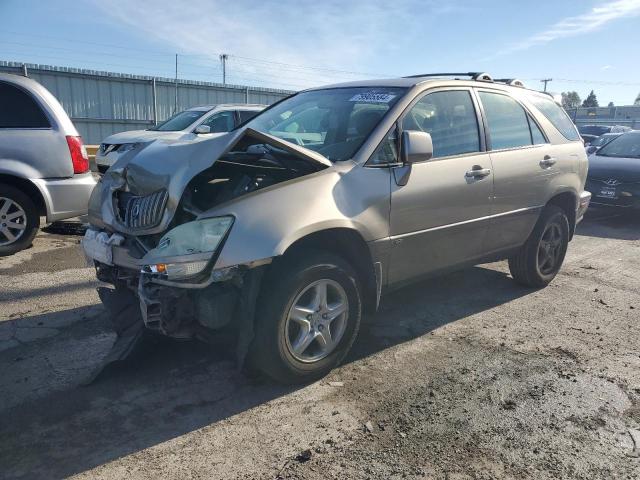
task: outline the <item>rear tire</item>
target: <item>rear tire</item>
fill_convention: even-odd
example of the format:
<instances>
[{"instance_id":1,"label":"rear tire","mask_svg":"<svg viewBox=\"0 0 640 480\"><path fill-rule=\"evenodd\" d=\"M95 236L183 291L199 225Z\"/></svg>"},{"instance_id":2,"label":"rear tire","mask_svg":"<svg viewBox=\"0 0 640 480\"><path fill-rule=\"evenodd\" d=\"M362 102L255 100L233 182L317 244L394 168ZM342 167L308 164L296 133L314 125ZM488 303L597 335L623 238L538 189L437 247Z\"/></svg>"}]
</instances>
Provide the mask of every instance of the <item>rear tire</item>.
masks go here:
<instances>
[{"instance_id":1,"label":"rear tire","mask_svg":"<svg viewBox=\"0 0 640 480\"><path fill-rule=\"evenodd\" d=\"M4 184L0 184L0 257L11 255L30 246L38 230L40 223L39 213L33 201L25 194L13 186Z\"/></svg>"},{"instance_id":2,"label":"rear tire","mask_svg":"<svg viewBox=\"0 0 640 480\"><path fill-rule=\"evenodd\" d=\"M361 294L356 274L349 264L336 255L313 250L306 250L289 258L285 258L280 265L275 265L264 280L262 289L255 311L255 335L248 358L249 369L260 371L280 383L289 384L308 383L324 376L341 362L351 347L357 335L361 318Z\"/></svg>"},{"instance_id":3,"label":"rear tire","mask_svg":"<svg viewBox=\"0 0 640 480\"><path fill-rule=\"evenodd\" d=\"M569 223L565 212L560 208L554 205L549 205L544 208L540 217L529 237L518 253L509 259L509 269L515 281L523 285L535 288L541 288L546 286L554 279L561 267L567 250L569 239Z\"/></svg>"}]
</instances>

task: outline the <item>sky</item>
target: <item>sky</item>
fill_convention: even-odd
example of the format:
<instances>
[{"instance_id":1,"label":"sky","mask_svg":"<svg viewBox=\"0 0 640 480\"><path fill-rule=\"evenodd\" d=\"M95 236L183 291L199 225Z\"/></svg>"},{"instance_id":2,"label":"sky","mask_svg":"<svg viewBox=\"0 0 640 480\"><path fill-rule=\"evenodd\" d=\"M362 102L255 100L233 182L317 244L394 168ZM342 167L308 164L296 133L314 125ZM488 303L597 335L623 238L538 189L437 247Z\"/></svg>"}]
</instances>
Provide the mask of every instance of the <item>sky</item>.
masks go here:
<instances>
[{"instance_id":1,"label":"sky","mask_svg":"<svg viewBox=\"0 0 640 480\"><path fill-rule=\"evenodd\" d=\"M636 45L640 26L640 0L481 0L396 0L392 1L340 0L78 0L0 0L0 60L34 63L174 78L177 53L179 78L222 82L220 54L227 54L227 83L297 90L312 86L366 78L393 77L422 73L484 71L496 78L521 78L531 88L542 89L541 79L551 78L547 89L554 92L574 90L584 99L592 88L601 104L631 105L640 91L640 63Z\"/></svg>"}]
</instances>

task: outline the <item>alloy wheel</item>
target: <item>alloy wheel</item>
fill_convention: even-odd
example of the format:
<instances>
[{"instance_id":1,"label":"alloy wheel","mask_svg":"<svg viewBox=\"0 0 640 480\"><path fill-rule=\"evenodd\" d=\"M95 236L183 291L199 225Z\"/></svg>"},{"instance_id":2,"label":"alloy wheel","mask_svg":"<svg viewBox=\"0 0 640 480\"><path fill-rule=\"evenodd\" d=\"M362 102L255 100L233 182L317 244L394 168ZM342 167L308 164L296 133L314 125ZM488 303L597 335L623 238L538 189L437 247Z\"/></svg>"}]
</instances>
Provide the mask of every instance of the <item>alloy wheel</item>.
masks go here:
<instances>
[{"instance_id":1,"label":"alloy wheel","mask_svg":"<svg viewBox=\"0 0 640 480\"><path fill-rule=\"evenodd\" d=\"M330 279L322 279L312 283L303 289L296 297L288 313L285 325L285 335L286 345L290 353L296 360L307 363L316 362L328 356L335 350L344 334L347 324L349 308L347 294L339 283Z\"/></svg>"},{"instance_id":2,"label":"alloy wheel","mask_svg":"<svg viewBox=\"0 0 640 480\"><path fill-rule=\"evenodd\" d=\"M547 225L542 236L538 247L537 262L540 273L544 275L548 275L554 272L558 265L562 250L563 240L561 225L557 222L552 222Z\"/></svg>"},{"instance_id":3,"label":"alloy wheel","mask_svg":"<svg viewBox=\"0 0 640 480\"><path fill-rule=\"evenodd\" d=\"M13 244L21 238L27 227L27 217L26 213L22 207L12 199L5 197L0 197L0 246L5 246Z\"/></svg>"}]
</instances>

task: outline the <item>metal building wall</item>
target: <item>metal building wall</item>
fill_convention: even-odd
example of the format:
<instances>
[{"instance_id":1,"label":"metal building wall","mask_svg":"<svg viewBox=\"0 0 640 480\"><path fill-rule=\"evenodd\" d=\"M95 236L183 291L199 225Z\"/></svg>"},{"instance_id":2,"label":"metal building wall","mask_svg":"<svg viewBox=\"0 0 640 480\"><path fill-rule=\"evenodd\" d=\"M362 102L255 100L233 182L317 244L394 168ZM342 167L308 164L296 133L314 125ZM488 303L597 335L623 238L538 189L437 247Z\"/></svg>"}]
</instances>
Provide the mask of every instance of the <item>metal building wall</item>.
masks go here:
<instances>
[{"instance_id":1,"label":"metal building wall","mask_svg":"<svg viewBox=\"0 0 640 480\"><path fill-rule=\"evenodd\" d=\"M228 103L250 103L271 104L292 93L291 91L185 80L178 80L178 99L176 111L175 99L176 85L174 79L131 75L43 65L26 64L0 61L0 71L22 74L26 71L28 76L44 85L61 103L87 144L98 144L107 136L122 131L147 128L169 117L175 112L198 105Z\"/></svg>"}]
</instances>

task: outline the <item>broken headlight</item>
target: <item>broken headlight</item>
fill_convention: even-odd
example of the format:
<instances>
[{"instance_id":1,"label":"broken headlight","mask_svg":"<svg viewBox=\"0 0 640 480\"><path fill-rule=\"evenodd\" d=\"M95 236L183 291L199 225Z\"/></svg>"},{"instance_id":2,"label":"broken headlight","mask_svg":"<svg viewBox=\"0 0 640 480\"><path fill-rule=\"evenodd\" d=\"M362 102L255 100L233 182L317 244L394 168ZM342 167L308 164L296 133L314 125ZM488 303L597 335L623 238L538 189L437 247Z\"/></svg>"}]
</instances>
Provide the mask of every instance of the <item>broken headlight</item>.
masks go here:
<instances>
[{"instance_id":1,"label":"broken headlight","mask_svg":"<svg viewBox=\"0 0 640 480\"><path fill-rule=\"evenodd\" d=\"M156 248L149 251L143 259L144 263L143 272L165 274L169 280L179 280L193 276L202 272L226 235L233 222L233 217L227 216L192 221L175 227L162 237Z\"/></svg>"}]
</instances>

